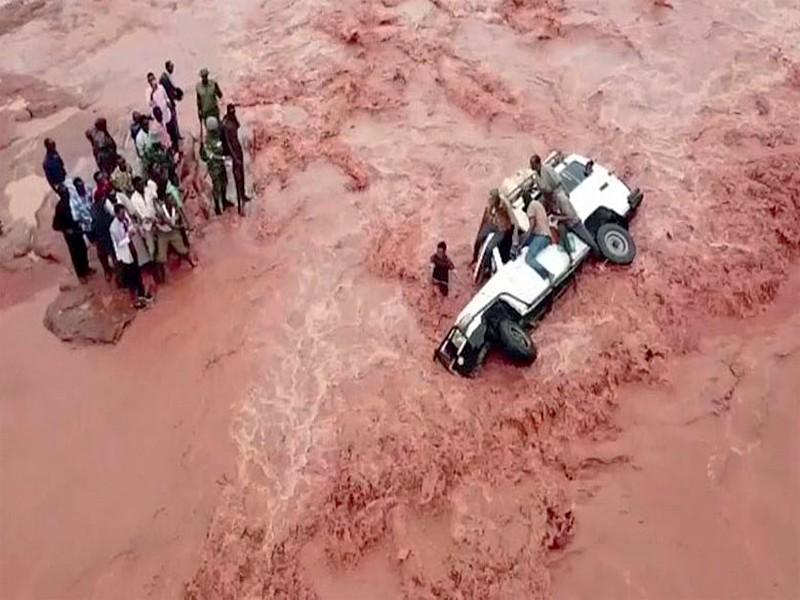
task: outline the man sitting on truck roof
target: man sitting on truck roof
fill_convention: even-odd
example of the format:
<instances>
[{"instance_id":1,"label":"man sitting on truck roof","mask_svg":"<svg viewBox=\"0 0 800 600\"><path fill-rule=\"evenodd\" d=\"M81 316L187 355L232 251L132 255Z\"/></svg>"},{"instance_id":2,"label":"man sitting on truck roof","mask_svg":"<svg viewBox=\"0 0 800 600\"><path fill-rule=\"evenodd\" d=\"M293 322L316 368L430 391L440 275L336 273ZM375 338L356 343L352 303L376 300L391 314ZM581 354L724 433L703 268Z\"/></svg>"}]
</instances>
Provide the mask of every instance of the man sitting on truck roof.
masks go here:
<instances>
[{"instance_id":1,"label":"man sitting on truck roof","mask_svg":"<svg viewBox=\"0 0 800 600\"><path fill-rule=\"evenodd\" d=\"M548 217L544 206L536 200L531 200L529 204L527 213L530 221L530 229L521 241L519 245L519 250L527 246L528 250L525 259L526 263L544 279L549 280L552 284L553 276L537 259L537 255L552 242Z\"/></svg>"}]
</instances>

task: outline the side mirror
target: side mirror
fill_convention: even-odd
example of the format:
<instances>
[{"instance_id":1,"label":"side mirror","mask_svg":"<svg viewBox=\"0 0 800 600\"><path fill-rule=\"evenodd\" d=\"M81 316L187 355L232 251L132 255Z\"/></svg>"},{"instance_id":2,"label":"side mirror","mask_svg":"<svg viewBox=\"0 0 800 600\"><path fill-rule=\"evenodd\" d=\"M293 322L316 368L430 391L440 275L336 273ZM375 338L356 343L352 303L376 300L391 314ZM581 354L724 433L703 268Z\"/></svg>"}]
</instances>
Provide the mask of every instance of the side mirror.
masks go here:
<instances>
[{"instance_id":1,"label":"side mirror","mask_svg":"<svg viewBox=\"0 0 800 600\"><path fill-rule=\"evenodd\" d=\"M592 173L594 165L594 161L590 160L585 166L584 173L587 178Z\"/></svg>"}]
</instances>

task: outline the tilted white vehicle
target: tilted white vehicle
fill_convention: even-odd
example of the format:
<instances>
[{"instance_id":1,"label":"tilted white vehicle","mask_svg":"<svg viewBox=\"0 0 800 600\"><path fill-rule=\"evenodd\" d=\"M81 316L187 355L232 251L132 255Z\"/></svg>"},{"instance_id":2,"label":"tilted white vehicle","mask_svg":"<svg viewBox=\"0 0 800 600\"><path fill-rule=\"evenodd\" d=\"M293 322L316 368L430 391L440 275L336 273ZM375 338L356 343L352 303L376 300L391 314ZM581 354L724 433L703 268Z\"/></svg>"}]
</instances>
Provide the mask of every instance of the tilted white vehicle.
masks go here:
<instances>
[{"instance_id":1,"label":"tilted white vehicle","mask_svg":"<svg viewBox=\"0 0 800 600\"><path fill-rule=\"evenodd\" d=\"M546 312L571 282L577 270L591 254L590 248L573 233L569 232L572 250L572 262L560 244L551 244L538 253L536 259L552 276L545 279L526 263L527 247L517 257L504 262L500 252L495 234L489 234L482 244L475 272L476 283L480 283L487 274L490 278L459 314L454 325L436 350L435 357L449 370L467 376L472 375L478 370L491 347L497 345L514 362L530 364L536 360L537 350L525 327L534 323ZM638 188L632 190L612 172L585 157L575 154L565 156L553 152L544 162L553 165L560 176L576 211L597 243L604 257L615 264L629 264L635 256L636 248L627 230L628 222L643 199L643 194ZM529 227L520 192L531 171L522 171L502 183L501 196L517 233L526 231ZM534 186L531 196L534 200L539 198L540 192Z\"/></svg>"}]
</instances>

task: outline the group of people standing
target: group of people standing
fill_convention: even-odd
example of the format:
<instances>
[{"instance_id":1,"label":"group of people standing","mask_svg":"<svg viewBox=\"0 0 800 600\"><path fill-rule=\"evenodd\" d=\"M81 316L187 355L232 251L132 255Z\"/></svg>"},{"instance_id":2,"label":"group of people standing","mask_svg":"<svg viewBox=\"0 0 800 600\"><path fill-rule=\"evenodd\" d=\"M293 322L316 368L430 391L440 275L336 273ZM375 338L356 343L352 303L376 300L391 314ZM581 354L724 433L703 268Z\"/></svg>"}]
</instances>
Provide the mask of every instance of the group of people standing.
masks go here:
<instances>
[{"instance_id":1,"label":"group of people standing","mask_svg":"<svg viewBox=\"0 0 800 600\"><path fill-rule=\"evenodd\" d=\"M144 308L153 298L144 284L142 272L150 272L157 285L166 282L166 264L170 249L193 268L196 264L190 252L190 224L185 211L178 172L182 158L178 106L184 94L174 81L174 63L167 61L161 77L148 72L146 100L149 108L147 113L134 112L130 132L138 161L136 170L122 156L104 118L98 118L86 133L97 165L91 184L78 177L69 177L55 142L49 138L45 139L44 173L49 184L58 196L52 225L65 239L76 275L84 284L95 271L89 264L87 241L95 246L98 260L108 281L115 279L129 290L135 307ZM235 205L226 198L227 178L225 160L230 158L236 186L239 213L244 214L245 193L243 149L238 136L239 124L234 105L229 104L220 125L218 101L223 97L219 85L209 78L208 69L203 69L196 87L198 114L201 126L201 157L207 164L212 184L216 215Z\"/></svg>"}]
</instances>

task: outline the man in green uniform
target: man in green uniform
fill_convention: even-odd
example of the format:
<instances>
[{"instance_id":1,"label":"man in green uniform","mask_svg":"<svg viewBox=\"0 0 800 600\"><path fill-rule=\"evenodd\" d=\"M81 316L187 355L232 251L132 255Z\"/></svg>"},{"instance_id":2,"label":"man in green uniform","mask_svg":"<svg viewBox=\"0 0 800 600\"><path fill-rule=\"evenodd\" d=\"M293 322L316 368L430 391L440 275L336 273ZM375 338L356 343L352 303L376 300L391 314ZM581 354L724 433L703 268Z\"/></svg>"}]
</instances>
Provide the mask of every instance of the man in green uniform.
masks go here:
<instances>
[{"instance_id":1,"label":"man in green uniform","mask_svg":"<svg viewBox=\"0 0 800 600\"><path fill-rule=\"evenodd\" d=\"M211 115L205 122L207 133L206 140L201 146L201 159L206 163L212 183L215 214L220 215L227 206L232 204L228 203L226 198L227 178L224 159L224 149L219 130L219 120Z\"/></svg>"},{"instance_id":2,"label":"man in green uniform","mask_svg":"<svg viewBox=\"0 0 800 600\"><path fill-rule=\"evenodd\" d=\"M203 68L200 72L201 81L196 86L198 116L200 123L202 133L202 128L208 118L213 117L219 121L220 114L218 101L223 95L216 81L209 78L209 69Z\"/></svg>"},{"instance_id":3,"label":"man in green uniform","mask_svg":"<svg viewBox=\"0 0 800 600\"><path fill-rule=\"evenodd\" d=\"M159 139L152 134L149 143L145 149L142 161L144 168L144 176L155 180L162 178L170 180L177 184L177 174L174 159L168 150L164 148Z\"/></svg>"}]
</instances>

